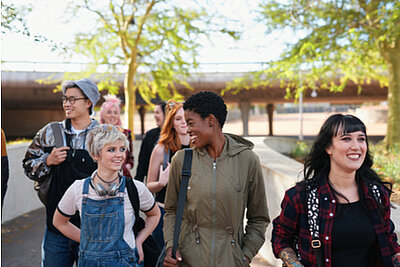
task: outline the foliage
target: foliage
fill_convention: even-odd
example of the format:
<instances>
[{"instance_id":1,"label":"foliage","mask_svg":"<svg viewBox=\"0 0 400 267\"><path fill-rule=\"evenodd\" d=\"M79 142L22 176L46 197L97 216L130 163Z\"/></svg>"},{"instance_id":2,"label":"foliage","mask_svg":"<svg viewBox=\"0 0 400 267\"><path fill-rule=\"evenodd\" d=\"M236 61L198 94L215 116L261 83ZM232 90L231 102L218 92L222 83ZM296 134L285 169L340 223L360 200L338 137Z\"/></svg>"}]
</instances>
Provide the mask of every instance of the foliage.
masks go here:
<instances>
[{"instance_id":1,"label":"foliage","mask_svg":"<svg viewBox=\"0 0 400 267\"><path fill-rule=\"evenodd\" d=\"M6 0L7 1L1 1L1 24L2 28L1 32L2 36L2 40L10 33L15 33L22 34L30 38L35 42L39 42L47 44L49 48L53 51L60 49L65 50L66 49L64 45L57 43L49 39L45 36L41 34L32 34L27 24L26 17L32 10L32 6L30 5L17 6L12 3Z\"/></svg>"},{"instance_id":2,"label":"foliage","mask_svg":"<svg viewBox=\"0 0 400 267\"><path fill-rule=\"evenodd\" d=\"M8 32L22 33L26 35L30 35L29 30L26 24L26 20L23 18L31 11L31 7L18 7L8 1L1 1L1 21L2 31L1 29L2 36Z\"/></svg>"},{"instance_id":3,"label":"foliage","mask_svg":"<svg viewBox=\"0 0 400 267\"><path fill-rule=\"evenodd\" d=\"M400 103L400 79L398 75L400 67L400 0L341 0L337 1L325 0L264 0L260 5L260 21L267 26L267 33L277 30L294 35L296 41L289 44L279 60L269 63L264 70L236 80L228 89L236 91L258 86L270 86L277 82L287 90L286 98L298 97L300 92L315 89L341 92L349 81L359 85L359 92L362 84L368 84L372 80L378 80L382 86L389 86L389 113L387 139L389 145L400 141L400 127L397 123L400 119L400 109L396 108Z\"/></svg>"},{"instance_id":4,"label":"foliage","mask_svg":"<svg viewBox=\"0 0 400 267\"><path fill-rule=\"evenodd\" d=\"M400 145L397 144L387 150L384 143L379 143L375 145L370 145L371 152L373 156L374 163L373 168L379 175L383 179L392 183L394 189L400 189Z\"/></svg>"},{"instance_id":5,"label":"foliage","mask_svg":"<svg viewBox=\"0 0 400 267\"><path fill-rule=\"evenodd\" d=\"M146 102L158 96L162 99L181 99L176 90L178 85L191 88L184 80L189 76L189 72L197 67L196 55L201 38L207 38L207 33L214 30L224 30L228 35L233 35L233 31L227 30L211 22L212 14L208 14L198 1L156 0L111 0L107 1L87 0L71 1L68 9L72 15L66 17L74 18L83 14L83 10L98 18L97 23L91 27L87 27L76 36L73 49L75 53L83 55L90 59L91 63L87 65L87 72L80 74L87 76L96 74L96 78L101 81L98 88L108 89L112 93L118 92L118 86L115 82L115 77L121 72L125 73L124 85L125 99L125 114L128 119L128 127L133 129L133 115L135 107L135 93L138 91ZM120 65L125 66L121 71Z\"/></svg>"},{"instance_id":6,"label":"foliage","mask_svg":"<svg viewBox=\"0 0 400 267\"><path fill-rule=\"evenodd\" d=\"M306 142L302 141L298 141L295 147L291 153L290 154L291 157L295 159L298 159L303 160L305 156L309 153L311 148L309 146Z\"/></svg>"}]
</instances>

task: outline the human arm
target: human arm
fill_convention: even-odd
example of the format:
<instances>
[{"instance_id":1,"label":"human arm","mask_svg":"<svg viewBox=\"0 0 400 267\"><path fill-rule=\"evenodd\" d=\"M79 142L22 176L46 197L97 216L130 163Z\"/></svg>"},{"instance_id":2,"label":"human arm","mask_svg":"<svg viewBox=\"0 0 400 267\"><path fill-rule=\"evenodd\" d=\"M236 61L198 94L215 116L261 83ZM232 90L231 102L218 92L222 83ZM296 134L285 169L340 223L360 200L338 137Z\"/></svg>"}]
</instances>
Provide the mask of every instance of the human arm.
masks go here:
<instances>
[{"instance_id":1,"label":"human arm","mask_svg":"<svg viewBox=\"0 0 400 267\"><path fill-rule=\"evenodd\" d=\"M145 226L139 233L135 238L136 247L138 251L139 257L139 263L143 261L144 257L144 255L142 245L149 235L151 234L158 224L160 217L160 210L158 206L159 205L154 205L152 209L144 213L146 214Z\"/></svg>"},{"instance_id":2,"label":"human arm","mask_svg":"<svg viewBox=\"0 0 400 267\"><path fill-rule=\"evenodd\" d=\"M247 213L246 211L247 222L243 239L243 245L242 249L245 256L250 260L255 256L265 241L265 234L266 228L270 222L265 189L264 180L260 163L258 158L252 151L248 151L244 158L249 158L248 167L249 165L247 183L248 190L247 201Z\"/></svg>"},{"instance_id":3,"label":"human arm","mask_svg":"<svg viewBox=\"0 0 400 267\"><path fill-rule=\"evenodd\" d=\"M53 221L53 225L64 235L72 240L77 241L75 242L80 242L80 229L74 225L69 221L70 217L65 216L60 213L57 208L54 214Z\"/></svg>"},{"instance_id":4,"label":"human arm","mask_svg":"<svg viewBox=\"0 0 400 267\"><path fill-rule=\"evenodd\" d=\"M168 181L169 173L169 166L164 170L162 169L162 165L164 154L164 145L160 144L158 144L154 149L151 156L148 173L147 178L147 186L152 193L156 193L158 192L167 185Z\"/></svg>"},{"instance_id":5,"label":"human arm","mask_svg":"<svg viewBox=\"0 0 400 267\"><path fill-rule=\"evenodd\" d=\"M302 213L303 208L301 200L303 200L305 196L301 197L300 194L299 187L297 186L286 191L283 199L281 205L281 212L279 216L273 220L272 239L271 238L273 252L276 258L279 258L287 264L300 264L294 249L296 238L299 234L301 211ZM301 265L291 265L294 266L303 266Z\"/></svg>"},{"instance_id":6,"label":"human arm","mask_svg":"<svg viewBox=\"0 0 400 267\"><path fill-rule=\"evenodd\" d=\"M80 242L80 229L74 225L70 222L70 218L75 214L78 209L77 205L77 192L81 194L82 185L82 181L76 181L70 186L64 194L59 203L53 217L53 225L62 233L69 238L77 242Z\"/></svg>"},{"instance_id":7,"label":"human arm","mask_svg":"<svg viewBox=\"0 0 400 267\"><path fill-rule=\"evenodd\" d=\"M54 149L55 144L54 137L50 124L48 124L37 133L32 142L28 148L23 161L23 166L25 174L31 179L35 181L40 181L44 179L44 177L50 174L51 168L52 165L56 165L62 162L66 157L66 153L67 147L62 147Z\"/></svg>"},{"instance_id":8,"label":"human arm","mask_svg":"<svg viewBox=\"0 0 400 267\"><path fill-rule=\"evenodd\" d=\"M392 259L394 266L400 266L400 247L397 240L397 236L395 232L395 226L392 220L391 219L391 210L390 197L389 193L385 189L381 188L382 197L381 197L383 209L383 218L385 223L384 228L385 226L385 231L387 234L387 238L389 247L392 257Z\"/></svg>"},{"instance_id":9,"label":"human arm","mask_svg":"<svg viewBox=\"0 0 400 267\"><path fill-rule=\"evenodd\" d=\"M164 262L164 266L177 266L177 261L172 257L172 253L173 237L177 206L179 195L180 180L182 167L184 156L184 150L177 152L172 159L170 169L170 173L169 180L166 191L166 195L164 208L166 212L164 216L164 238L167 250L167 254ZM176 256L178 260L182 260L178 249Z\"/></svg>"}]
</instances>

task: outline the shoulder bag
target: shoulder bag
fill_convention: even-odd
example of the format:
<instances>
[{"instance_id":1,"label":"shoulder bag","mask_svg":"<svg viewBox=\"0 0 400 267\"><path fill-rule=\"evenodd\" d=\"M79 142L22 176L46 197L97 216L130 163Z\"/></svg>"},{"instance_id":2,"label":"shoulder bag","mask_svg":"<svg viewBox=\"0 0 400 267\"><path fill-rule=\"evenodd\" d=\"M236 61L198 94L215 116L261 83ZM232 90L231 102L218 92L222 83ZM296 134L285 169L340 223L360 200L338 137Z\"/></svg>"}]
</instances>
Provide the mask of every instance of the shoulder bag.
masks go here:
<instances>
[{"instance_id":1,"label":"shoulder bag","mask_svg":"<svg viewBox=\"0 0 400 267\"><path fill-rule=\"evenodd\" d=\"M47 197L51 182L52 178L51 173L47 175L40 181L35 181L34 184L34 188L37 193L40 200L45 206L47 202ZM52 122L50 125L52 129L55 140L55 146L56 148L64 146L63 145L63 140L61 127L59 122Z\"/></svg>"}]
</instances>

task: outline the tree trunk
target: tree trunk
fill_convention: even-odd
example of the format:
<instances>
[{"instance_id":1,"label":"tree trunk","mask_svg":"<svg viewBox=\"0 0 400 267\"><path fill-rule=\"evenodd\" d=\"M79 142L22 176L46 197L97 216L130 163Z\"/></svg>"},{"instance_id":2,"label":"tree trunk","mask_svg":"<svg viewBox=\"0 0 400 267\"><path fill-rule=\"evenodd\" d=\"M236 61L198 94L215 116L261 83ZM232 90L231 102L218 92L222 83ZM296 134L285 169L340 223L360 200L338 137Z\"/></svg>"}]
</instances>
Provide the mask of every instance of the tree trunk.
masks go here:
<instances>
[{"instance_id":1,"label":"tree trunk","mask_svg":"<svg viewBox=\"0 0 400 267\"><path fill-rule=\"evenodd\" d=\"M136 88L134 84L134 79L136 72L137 68L136 66L136 62L132 61L131 61L128 66L128 70L126 74L125 75L124 83L125 105L125 120L127 128L131 130L132 132L132 139L135 139L134 130L134 117L136 101L136 96L135 94Z\"/></svg>"},{"instance_id":2,"label":"tree trunk","mask_svg":"<svg viewBox=\"0 0 400 267\"><path fill-rule=\"evenodd\" d=\"M388 95L388 111L387 134L386 132L385 142L387 146L392 146L396 143L400 143L400 40L391 45L387 44L382 44L380 51L385 61L387 66L389 82Z\"/></svg>"}]
</instances>

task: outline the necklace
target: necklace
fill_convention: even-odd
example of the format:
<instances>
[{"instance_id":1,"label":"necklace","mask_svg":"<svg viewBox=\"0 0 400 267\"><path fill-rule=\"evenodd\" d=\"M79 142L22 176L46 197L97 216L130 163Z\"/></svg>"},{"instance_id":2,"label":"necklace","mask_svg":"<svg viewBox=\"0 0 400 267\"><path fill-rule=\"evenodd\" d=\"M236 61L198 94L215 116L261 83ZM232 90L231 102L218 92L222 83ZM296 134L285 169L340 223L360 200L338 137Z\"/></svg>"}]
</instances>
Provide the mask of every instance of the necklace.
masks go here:
<instances>
[{"instance_id":1,"label":"necklace","mask_svg":"<svg viewBox=\"0 0 400 267\"><path fill-rule=\"evenodd\" d=\"M96 172L96 174L101 181L105 183L110 187L112 183L118 179L119 177L119 173L116 178L115 178L111 181L106 181L99 176L98 172Z\"/></svg>"}]
</instances>

